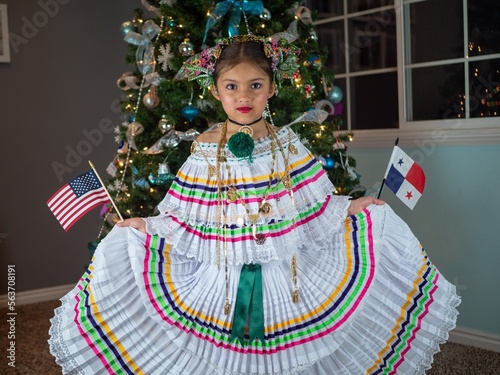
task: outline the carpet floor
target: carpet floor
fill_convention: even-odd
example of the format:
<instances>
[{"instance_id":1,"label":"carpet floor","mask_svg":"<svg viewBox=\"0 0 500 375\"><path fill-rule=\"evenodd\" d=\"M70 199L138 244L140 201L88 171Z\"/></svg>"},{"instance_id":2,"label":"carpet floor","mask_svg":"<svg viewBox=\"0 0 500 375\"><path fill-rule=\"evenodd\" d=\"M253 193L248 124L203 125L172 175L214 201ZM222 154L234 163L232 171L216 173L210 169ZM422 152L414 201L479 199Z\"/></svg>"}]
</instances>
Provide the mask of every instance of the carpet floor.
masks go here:
<instances>
[{"instance_id":1,"label":"carpet floor","mask_svg":"<svg viewBox=\"0 0 500 375\"><path fill-rule=\"evenodd\" d=\"M49 351L47 342L48 338L49 319L53 317L53 310L60 305L59 301L50 301L16 307L15 326L8 322L9 316L6 308L0 309L1 318L0 323L2 358L0 365L0 375L52 375L61 374L61 369L55 362ZM500 353L452 343L447 343L441 346L441 352L437 353L434 358L433 368L428 371L426 375L500 375ZM9 366L9 353L10 345L9 334L12 326L15 331L15 352L15 367Z\"/></svg>"}]
</instances>

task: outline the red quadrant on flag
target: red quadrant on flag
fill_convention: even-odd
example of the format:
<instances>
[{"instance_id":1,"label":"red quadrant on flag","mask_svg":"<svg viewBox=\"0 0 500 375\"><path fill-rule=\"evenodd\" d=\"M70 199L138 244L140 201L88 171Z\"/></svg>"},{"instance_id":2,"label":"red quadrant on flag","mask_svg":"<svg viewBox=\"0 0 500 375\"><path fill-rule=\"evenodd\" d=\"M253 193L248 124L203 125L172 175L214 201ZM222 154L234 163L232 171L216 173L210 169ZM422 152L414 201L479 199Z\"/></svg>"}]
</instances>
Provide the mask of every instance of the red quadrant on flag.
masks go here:
<instances>
[{"instance_id":1,"label":"red quadrant on flag","mask_svg":"<svg viewBox=\"0 0 500 375\"><path fill-rule=\"evenodd\" d=\"M111 202L104 188L92 170L77 177L63 186L47 201L47 205L66 232L75 223L88 212L94 208L104 203Z\"/></svg>"},{"instance_id":2,"label":"red quadrant on flag","mask_svg":"<svg viewBox=\"0 0 500 375\"><path fill-rule=\"evenodd\" d=\"M425 174L421 167L405 153L399 147L395 146L385 175L385 183L396 196L412 210L423 193L425 186Z\"/></svg>"}]
</instances>

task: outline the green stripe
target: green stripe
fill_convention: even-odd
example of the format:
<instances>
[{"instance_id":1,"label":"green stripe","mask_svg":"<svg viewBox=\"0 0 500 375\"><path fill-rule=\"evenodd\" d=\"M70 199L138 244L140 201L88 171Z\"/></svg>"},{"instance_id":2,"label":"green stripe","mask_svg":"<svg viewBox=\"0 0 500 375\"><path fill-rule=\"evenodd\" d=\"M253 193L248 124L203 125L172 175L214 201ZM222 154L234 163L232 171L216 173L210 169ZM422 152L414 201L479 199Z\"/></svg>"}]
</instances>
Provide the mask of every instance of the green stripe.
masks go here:
<instances>
[{"instance_id":1,"label":"green stripe","mask_svg":"<svg viewBox=\"0 0 500 375\"><path fill-rule=\"evenodd\" d=\"M317 323L317 324L306 329L283 335L280 338L267 341L264 346L259 340L251 343L246 347L259 348L271 348L280 344L289 342L302 337L308 336L322 330L322 328L330 326L342 315L345 310L349 308L353 301L359 294L360 289L364 286L365 281L367 277L367 270L368 268L367 259L366 236L366 225L363 214L358 214L360 228L357 233L359 238L359 245L361 266L359 280L355 289L339 308L336 310L335 314L330 315L328 319ZM162 308L164 312L174 320L180 322L185 326L212 338L217 342L224 342L229 344L229 337L221 334L208 328L201 327L197 324L187 320L172 310L163 295L159 293L158 288L154 287L155 299ZM151 252L155 252L154 248L149 247ZM154 267L151 263L149 268L154 269Z\"/></svg>"},{"instance_id":2,"label":"green stripe","mask_svg":"<svg viewBox=\"0 0 500 375\"><path fill-rule=\"evenodd\" d=\"M102 340L100 336L93 327L92 323L90 323L86 315L86 309L84 301L86 300L86 296L84 295L83 290L79 293L80 297L79 308L80 312L79 317L81 322L84 326L87 333L93 338L93 343L99 347L100 351L106 358L108 363L113 369L117 374L124 374L123 370L121 369L121 365L117 364L117 360L113 353L106 343ZM91 293L89 289L89 294Z\"/></svg>"},{"instance_id":3,"label":"green stripe","mask_svg":"<svg viewBox=\"0 0 500 375\"><path fill-rule=\"evenodd\" d=\"M425 304L431 299L429 291L435 286L434 281L436 274L436 269L433 267L431 274L428 276L427 280L429 281L423 291L423 295L419 302L418 307L414 311L410 317L410 322L407 326L404 333L401 337L401 343L394 349L394 353L392 357L388 362L388 364L383 373L386 374L393 370L395 363L401 358L402 354L401 352L408 346L408 340L411 336L414 329L417 327L418 323L417 321L419 316L425 311ZM418 288L413 292L418 293Z\"/></svg>"},{"instance_id":4,"label":"green stripe","mask_svg":"<svg viewBox=\"0 0 500 375\"><path fill-rule=\"evenodd\" d=\"M196 189L192 187L184 187L179 185L176 181L172 183L171 188L175 191L180 195L186 197L195 197L202 200L208 201L212 201L217 199L217 191L211 192L204 190ZM316 174L322 167L320 164L315 164L314 166L301 174L296 175L292 180L292 185L296 185L301 182ZM256 196L260 196L265 194L267 190L267 186L262 186L264 187L254 190L252 194L250 194L245 190L240 190L238 191L242 198L250 198ZM196 184L183 179L182 181L190 185ZM279 186L283 186L281 183L274 186L273 190L277 190ZM252 184L250 181L245 184Z\"/></svg>"}]
</instances>

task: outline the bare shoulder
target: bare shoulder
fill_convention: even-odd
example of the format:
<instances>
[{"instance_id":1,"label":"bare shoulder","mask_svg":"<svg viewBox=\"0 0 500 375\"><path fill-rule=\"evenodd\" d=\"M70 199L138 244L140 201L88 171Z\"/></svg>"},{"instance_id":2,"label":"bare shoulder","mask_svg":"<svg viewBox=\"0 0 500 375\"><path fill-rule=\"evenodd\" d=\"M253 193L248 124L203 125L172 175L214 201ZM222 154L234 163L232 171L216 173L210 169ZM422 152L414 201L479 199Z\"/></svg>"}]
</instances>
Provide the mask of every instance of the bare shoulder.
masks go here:
<instances>
[{"instance_id":1,"label":"bare shoulder","mask_svg":"<svg viewBox=\"0 0 500 375\"><path fill-rule=\"evenodd\" d=\"M197 142L213 143L217 143L219 141L221 133L221 129L220 127L216 127L216 128L206 131L199 135L196 139Z\"/></svg>"}]
</instances>

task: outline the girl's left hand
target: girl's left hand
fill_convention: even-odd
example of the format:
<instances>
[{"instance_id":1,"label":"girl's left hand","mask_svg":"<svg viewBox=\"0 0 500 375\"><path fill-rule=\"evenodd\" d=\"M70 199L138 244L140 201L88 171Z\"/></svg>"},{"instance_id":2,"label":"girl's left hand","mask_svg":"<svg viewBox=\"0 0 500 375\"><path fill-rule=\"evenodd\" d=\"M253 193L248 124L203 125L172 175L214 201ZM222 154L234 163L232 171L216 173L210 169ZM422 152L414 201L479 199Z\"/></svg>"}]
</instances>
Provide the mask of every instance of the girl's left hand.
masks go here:
<instances>
[{"instance_id":1,"label":"girl's left hand","mask_svg":"<svg viewBox=\"0 0 500 375\"><path fill-rule=\"evenodd\" d=\"M386 203L385 202L379 199L369 196L365 196L367 197L362 197L351 201L351 205L349 207L347 212L348 216L356 214L362 211L363 209L372 204L378 205L382 205Z\"/></svg>"}]
</instances>

